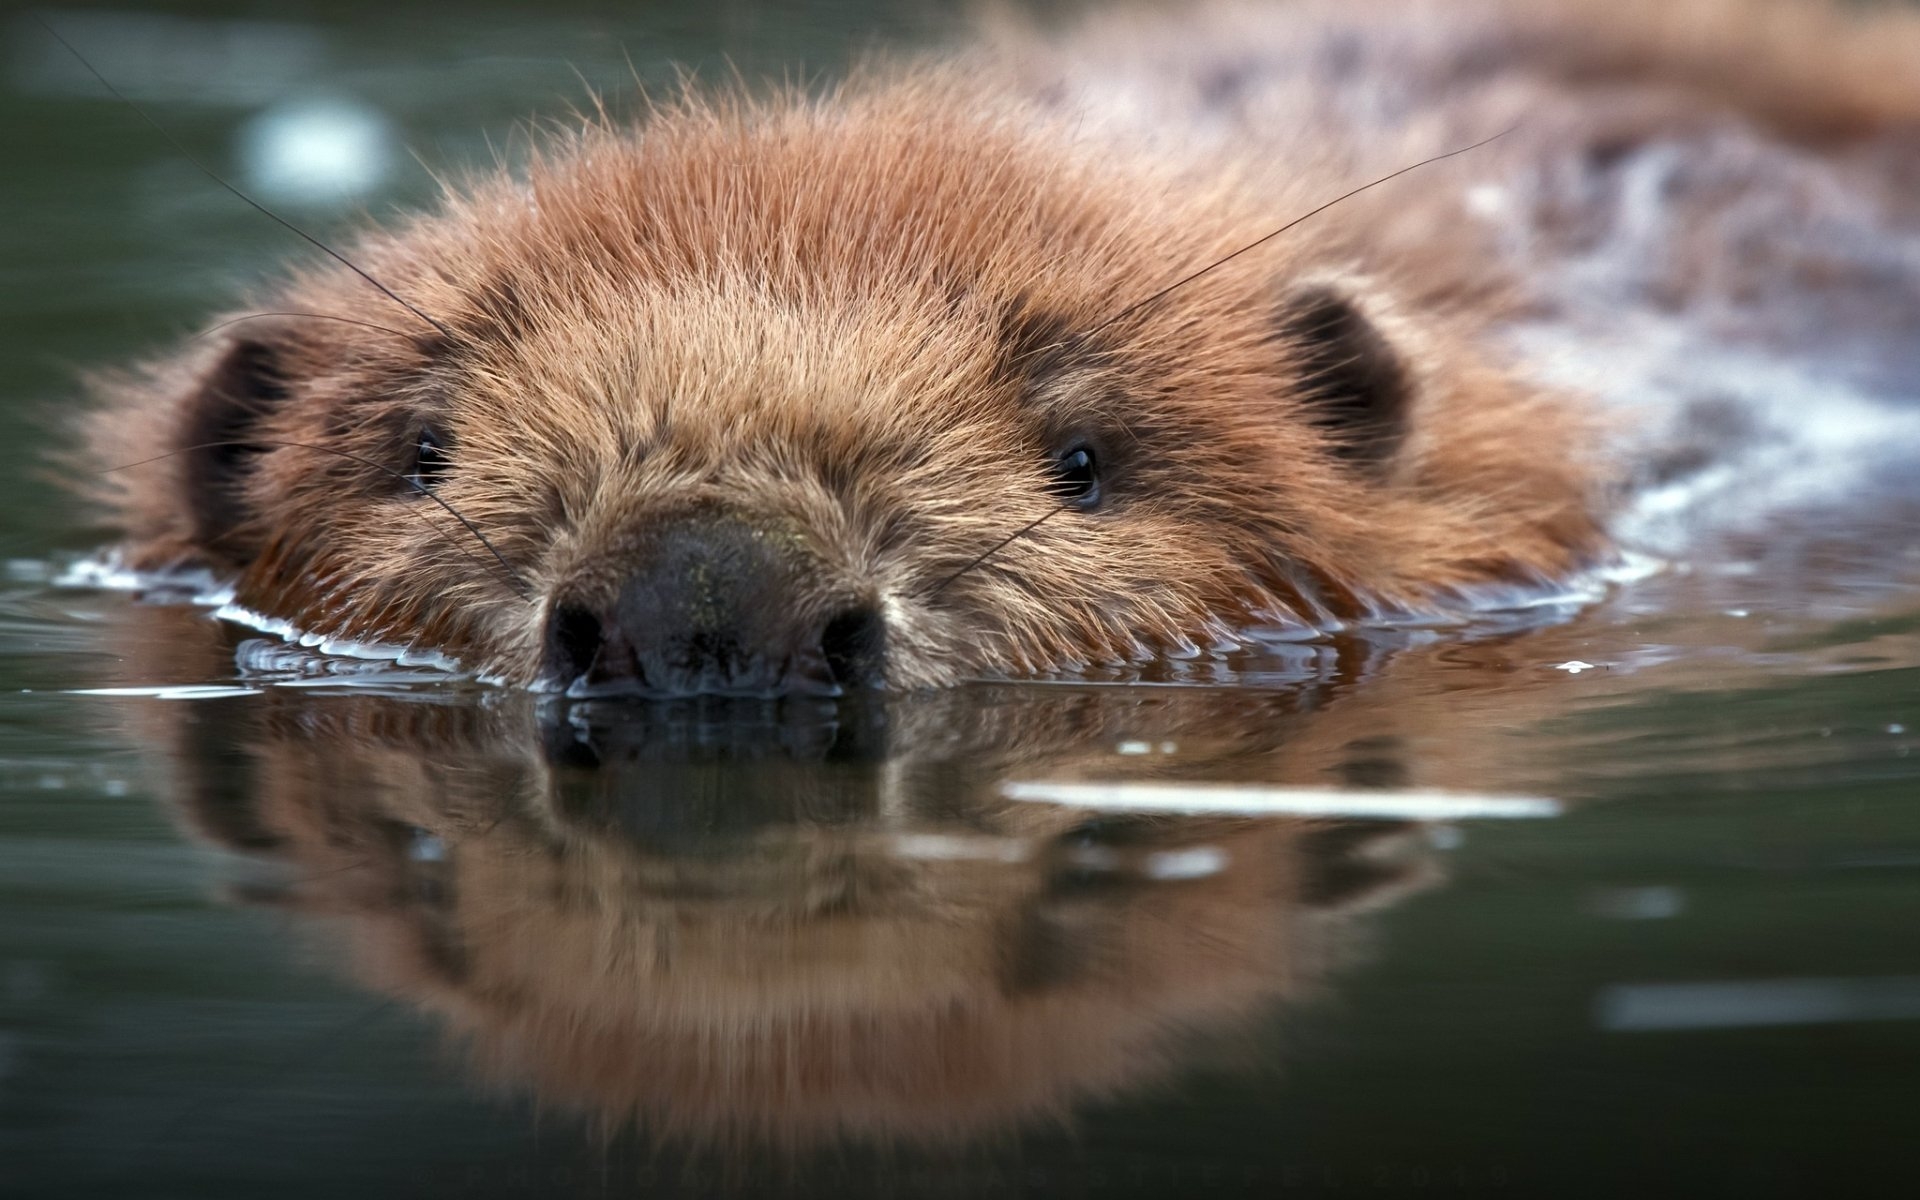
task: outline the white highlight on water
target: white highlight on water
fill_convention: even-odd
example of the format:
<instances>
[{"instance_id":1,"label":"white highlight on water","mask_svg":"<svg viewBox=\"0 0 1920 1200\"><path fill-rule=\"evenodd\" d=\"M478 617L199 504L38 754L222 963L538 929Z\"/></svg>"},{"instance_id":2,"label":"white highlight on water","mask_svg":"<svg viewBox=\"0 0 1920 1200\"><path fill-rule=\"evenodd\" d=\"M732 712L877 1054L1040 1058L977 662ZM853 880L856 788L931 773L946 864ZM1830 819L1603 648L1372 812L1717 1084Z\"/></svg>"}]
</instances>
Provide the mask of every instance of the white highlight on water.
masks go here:
<instances>
[{"instance_id":1,"label":"white highlight on water","mask_svg":"<svg viewBox=\"0 0 1920 1200\"><path fill-rule=\"evenodd\" d=\"M1101 783L1015 782L1001 784L1000 794L1007 799L1119 812L1268 816L1287 815L1430 821L1555 817L1564 811L1560 802L1545 797L1484 795L1430 790L1374 791L1234 785L1201 785L1115 782Z\"/></svg>"},{"instance_id":2,"label":"white highlight on water","mask_svg":"<svg viewBox=\"0 0 1920 1200\"><path fill-rule=\"evenodd\" d=\"M1623 1032L1671 1031L1849 1023L1886 1020L1920 1019L1920 977L1792 978L1766 980L1612 985L1600 991L1595 1003L1595 1021L1603 1030Z\"/></svg>"},{"instance_id":3,"label":"white highlight on water","mask_svg":"<svg viewBox=\"0 0 1920 1200\"><path fill-rule=\"evenodd\" d=\"M381 112L355 100L335 99L299 99L278 103L249 120L238 135L237 155L248 191L274 201L306 204L337 203L359 199L377 190L387 179L396 150L390 124Z\"/></svg>"},{"instance_id":4,"label":"white highlight on water","mask_svg":"<svg viewBox=\"0 0 1920 1200\"><path fill-rule=\"evenodd\" d=\"M134 686L73 689L64 694L77 695L125 697L141 697L174 700L198 700L260 694L263 689L254 687L223 685L166 685L162 686Z\"/></svg>"}]
</instances>

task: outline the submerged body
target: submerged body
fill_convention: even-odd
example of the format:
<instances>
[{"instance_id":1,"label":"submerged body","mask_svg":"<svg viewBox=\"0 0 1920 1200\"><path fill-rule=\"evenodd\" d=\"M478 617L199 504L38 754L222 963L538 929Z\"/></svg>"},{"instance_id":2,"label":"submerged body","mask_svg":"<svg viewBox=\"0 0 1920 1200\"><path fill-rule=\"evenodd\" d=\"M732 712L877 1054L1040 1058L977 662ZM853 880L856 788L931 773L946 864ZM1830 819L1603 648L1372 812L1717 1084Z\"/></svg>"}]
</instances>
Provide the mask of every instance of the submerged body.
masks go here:
<instances>
[{"instance_id":1,"label":"submerged body","mask_svg":"<svg viewBox=\"0 0 1920 1200\"><path fill-rule=\"evenodd\" d=\"M400 229L367 235L346 254L380 285L331 264L285 283L245 318L172 359L105 381L91 447L102 466L172 456L110 477L135 567L206 566L233 579L238 604L316 634L434 649L489 675L578 692L826 692L861 686L931 687L981 675L1053 673L1183 650L1255 625L1300 629L1466 605L1566 578L1611 560L1624 495L1703 468L1702 441L1728 441L1724 388L1654 413L1597 402L1564 368L1567 346L1646 348L1646 323L1705 322L1713 344L1845 365L1867 389L1911 382L1919 256L1920 86L1892 67L1920 56L1920 25L1893 15L1849 22L1806 6L1458 3L1226 5L1170 37L1151 14L1106 18L1055 42L1023 34L990 41L954 62L885 69L822 98L691 97L626 126L589 125L518 176L483 177ZM1354 186L1511 129L1495 142L1351 198L1248 254L1221 259Z\"/></svg>"}]
</instances>

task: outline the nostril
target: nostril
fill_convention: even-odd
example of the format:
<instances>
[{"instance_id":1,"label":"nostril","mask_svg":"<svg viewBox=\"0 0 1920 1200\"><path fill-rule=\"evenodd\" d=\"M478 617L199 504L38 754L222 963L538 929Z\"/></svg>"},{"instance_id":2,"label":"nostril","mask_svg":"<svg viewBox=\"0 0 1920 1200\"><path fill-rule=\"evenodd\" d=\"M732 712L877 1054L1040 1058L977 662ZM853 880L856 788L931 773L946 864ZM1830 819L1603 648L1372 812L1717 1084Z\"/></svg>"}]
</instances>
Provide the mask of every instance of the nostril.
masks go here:
<instances>
[{"instance_id":1,"label":"nostril","mask_svg":"<svg viewBox=\"0 0 1920 1200\"><path fill-rule=\"evenodd\" d=\"M884 624L878 612L870 607L863 606L845 610L831 618L823 628L820 641L821 651L835 679L843 687L880 682L883 674Z\"/></svg>"},{"instance_id":2,"label":"nostril","mask_svg":"<svg viewBox=\"0 0 1920 1200\"><path fill-rule=\"evenodd\" d=\"M602 623L596 615L587 609L576 605L561 605L555 608L549 620L546 653L547 665L551 674L564 686L587 672L600 652L604 639Z\"/></svg>"}]
</instances>

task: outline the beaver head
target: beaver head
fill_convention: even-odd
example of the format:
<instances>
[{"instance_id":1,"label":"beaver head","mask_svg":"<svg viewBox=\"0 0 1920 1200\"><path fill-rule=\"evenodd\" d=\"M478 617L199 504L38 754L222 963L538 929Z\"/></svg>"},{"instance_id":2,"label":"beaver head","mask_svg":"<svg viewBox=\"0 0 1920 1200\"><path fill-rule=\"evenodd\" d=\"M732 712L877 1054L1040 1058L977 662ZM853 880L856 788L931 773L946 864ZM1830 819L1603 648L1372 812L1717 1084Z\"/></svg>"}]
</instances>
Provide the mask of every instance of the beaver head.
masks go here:
<instances>
[{"instance_id":1,"label":"beaver head","mask_svg":"<svg viewBox=\"0 0 1920 1200\"><path fill-rule=\"evenodd\" d=\"M776 693L943 685L972 675L1053 672L1190 648L1247 622L1313 625L1439 600L1480 583L1537 581L1576 568L1600 542L1561 406L1484 362L1468 343L1473 323L1395 305L1394 260L1358 211L1139 303L1352 181L1304 169L1269 186L1133 161L1014 100L924 72L815 99L684 99L628 130L594 123L550 147L521 175L493 174L452 190L437 212L361 239L346 254L390 294L339 265L306 271L184 355L107 380L91 439L102 466L169 456L108 477L136 566L208 565L233 577L237 603L312 633L433 648L500 678L579 691Z\"/></svg>"}]
</instances>

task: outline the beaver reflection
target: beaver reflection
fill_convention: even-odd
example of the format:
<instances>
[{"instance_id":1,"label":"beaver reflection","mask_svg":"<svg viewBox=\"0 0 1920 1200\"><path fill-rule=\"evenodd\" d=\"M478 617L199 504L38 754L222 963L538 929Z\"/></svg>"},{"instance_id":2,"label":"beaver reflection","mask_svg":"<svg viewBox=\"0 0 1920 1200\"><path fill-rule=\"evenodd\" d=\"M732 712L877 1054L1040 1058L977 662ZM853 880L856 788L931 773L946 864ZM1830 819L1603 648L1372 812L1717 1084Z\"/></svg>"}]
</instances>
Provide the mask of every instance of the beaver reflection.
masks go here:
<instances>
[{"instance_id":1,"label":"beaver reflection","mask_svg":"<svg viewBox=\"0 0 1920 1200\"><path fill-rule=\"evenodd\" d=\"M287 869L245 897L344 920L355 977L438 1017L462 1039L481 1078L652 1136L805 1145L843 1137L943 1141L1069 1116L1077 1104L1150 1086L1203 1047L1246 1032L1281 1001L1308 993L1346 942L1340 915L1426 879L1425 836L1405 825L1207 818L1119 817L997 798L1007 777L1114 777L1133 763L1156 775L1255 773L1315 714L1303 695L1171 690L1164 694L1015 688L897 700L871 712L563 706L510 695L467 706L367 695L318 698L284 689L240 700L172 706L178 809L198 836L270 857ZM1193 754L1116 755L1129 740L1194 745Z\"/></svg>"}]
</instances>

